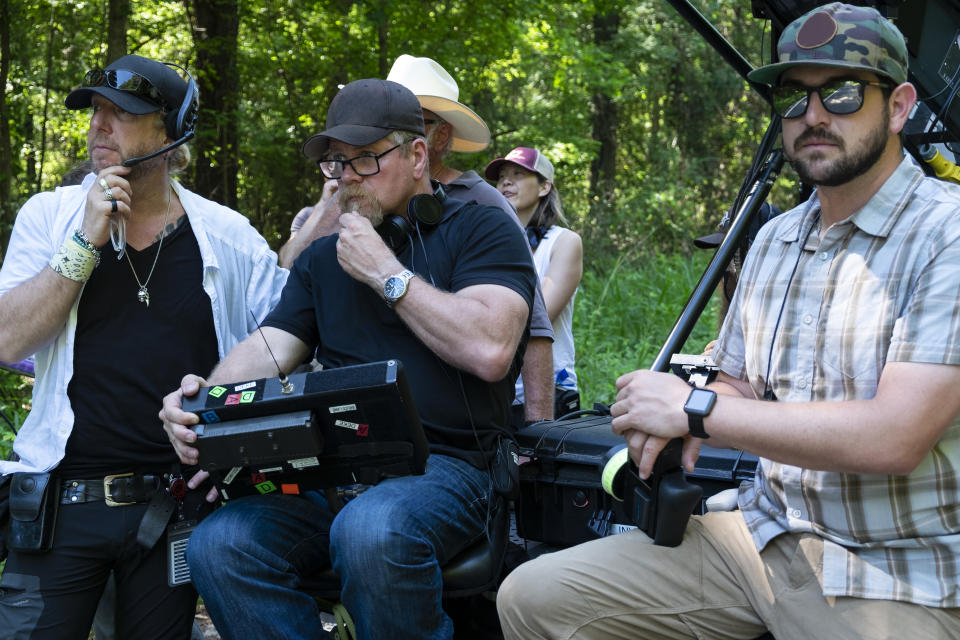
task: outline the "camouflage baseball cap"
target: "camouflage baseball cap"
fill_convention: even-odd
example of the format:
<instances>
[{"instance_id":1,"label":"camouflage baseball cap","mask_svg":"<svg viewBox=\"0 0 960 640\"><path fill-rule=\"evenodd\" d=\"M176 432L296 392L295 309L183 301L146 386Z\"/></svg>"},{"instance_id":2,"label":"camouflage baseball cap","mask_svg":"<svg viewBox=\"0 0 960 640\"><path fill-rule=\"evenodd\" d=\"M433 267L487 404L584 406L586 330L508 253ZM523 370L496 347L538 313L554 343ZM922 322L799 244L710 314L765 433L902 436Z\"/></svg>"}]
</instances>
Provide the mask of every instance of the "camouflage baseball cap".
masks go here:
<instances>
[{"instance_id":1,"label":"camouflage baseball cap","mask_svg":"<svg viewBox=\"0 0 960 640\"><path fill-rule=\"evenodd\" d=\"M779 62L758 68L748 74L749 81L774 86L783 72L793 67L806 65L840 67L872 71L899 84L906 82L908 61L905 42L899 30L876 10L868 7L860 7L834 2L812 10L789 24L780 37L778 44Z\"/></svg>"}]
</instances>

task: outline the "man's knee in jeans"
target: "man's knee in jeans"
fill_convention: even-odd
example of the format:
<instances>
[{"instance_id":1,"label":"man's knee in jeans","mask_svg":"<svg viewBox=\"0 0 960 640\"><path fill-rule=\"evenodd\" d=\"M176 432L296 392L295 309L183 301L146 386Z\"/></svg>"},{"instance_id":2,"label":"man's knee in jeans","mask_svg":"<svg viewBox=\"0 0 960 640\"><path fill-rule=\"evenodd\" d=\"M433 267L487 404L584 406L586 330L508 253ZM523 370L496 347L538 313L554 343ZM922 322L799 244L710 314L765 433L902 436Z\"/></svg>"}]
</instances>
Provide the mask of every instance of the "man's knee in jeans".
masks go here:
<instances>
[{"instance_id":1,"label":"man's knee in jeans","mask_svg":"<svg viewBox=\"0 0 960 640\"><path fill-rule=\"evenodd\" d=\"M398 545L403 546L408 535L397 529L397 523L391 517L371 517L371 513L365 509L352 509L347 506L334 520L330 530L330 541L331 557L340 567L345 569L359 565L367 565L381 561L397 549Z\"/></svg>"}]
</instances>

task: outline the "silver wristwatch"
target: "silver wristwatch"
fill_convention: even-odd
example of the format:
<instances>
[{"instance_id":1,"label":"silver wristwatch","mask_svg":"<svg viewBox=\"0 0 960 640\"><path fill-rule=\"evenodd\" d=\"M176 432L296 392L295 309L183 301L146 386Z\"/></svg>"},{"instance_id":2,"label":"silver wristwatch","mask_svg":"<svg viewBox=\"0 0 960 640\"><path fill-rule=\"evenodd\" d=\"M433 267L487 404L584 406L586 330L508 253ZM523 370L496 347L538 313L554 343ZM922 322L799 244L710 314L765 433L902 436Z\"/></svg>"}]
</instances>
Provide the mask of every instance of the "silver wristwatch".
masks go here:
<instances>
[{"instance_id":1,"label":"silver wristwatch","mask_svg":"<svg viewBox=\"0 0 960 640\"><path fill-rule=\"evenodd\" d=\"M387 278L383 286L383 292L385 300L388 306L392 308L395 303L404 296L407 291L409 280L416 274L408 269Z\"/></svg>"}]
</instances>

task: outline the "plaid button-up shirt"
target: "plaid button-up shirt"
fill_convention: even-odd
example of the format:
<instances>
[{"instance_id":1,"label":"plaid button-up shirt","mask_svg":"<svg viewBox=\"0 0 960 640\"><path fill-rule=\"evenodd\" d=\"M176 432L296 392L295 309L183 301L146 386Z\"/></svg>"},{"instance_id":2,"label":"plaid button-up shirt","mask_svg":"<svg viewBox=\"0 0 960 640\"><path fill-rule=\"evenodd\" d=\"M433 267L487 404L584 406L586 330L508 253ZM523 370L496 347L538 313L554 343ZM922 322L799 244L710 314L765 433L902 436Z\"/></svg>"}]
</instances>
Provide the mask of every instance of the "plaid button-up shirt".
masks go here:
<instances>
[{"instance_id":1,"label":"plaid button-up shirt","mask_svg":"<svg viewBox=\"0 0 960 640\"><path fill-rule=\"evenodd\" d=\"M960 187L927 177L907 157L865 207L820 236L810 230L820 221L818 196L764 226L749 253L714 356L721 370L748 381L758 398L763 396L772 344L769 383L780 402L844 401L874 397L885 362L916 362L960 365ZM916 469L908 475L868 475L811 470L761 459L754 482L741 487L739 505L758 549L783 532L812 532L824 538L823 595L901 600L938 607L960 607L960 419L956 419ZM779 329L773 331L783 307Z\"/></svg>"}]
</instances>

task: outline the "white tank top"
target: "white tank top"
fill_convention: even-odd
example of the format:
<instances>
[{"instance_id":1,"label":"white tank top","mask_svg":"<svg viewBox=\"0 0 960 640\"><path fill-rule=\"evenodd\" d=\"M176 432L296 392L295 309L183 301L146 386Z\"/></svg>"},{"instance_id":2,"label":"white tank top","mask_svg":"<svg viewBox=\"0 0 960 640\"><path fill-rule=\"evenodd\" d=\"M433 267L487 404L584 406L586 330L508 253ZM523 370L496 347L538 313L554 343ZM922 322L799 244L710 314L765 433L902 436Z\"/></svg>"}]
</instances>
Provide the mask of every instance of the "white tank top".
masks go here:
<instances>
[{"instance_id":1,"label":"white tank top","mask_svg":"<svg viewBox=\"0 0 960 640\"><path fill-rule=\"evenodd\" d=\"M553 349L555 383L565 388L577 389L577 380L574 367L575 359L575 352L572 328L573 308L576 295L576 289L553 323L554 336ZM550 227L538 245L533 255L538 277L542 279L549 269L552 250L558 238L570 230L555 225ZM522 379L518 378L516 385L516 395L514 403L518 404L524 401Z\"/></svg>"}]
</instances>

